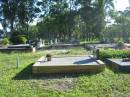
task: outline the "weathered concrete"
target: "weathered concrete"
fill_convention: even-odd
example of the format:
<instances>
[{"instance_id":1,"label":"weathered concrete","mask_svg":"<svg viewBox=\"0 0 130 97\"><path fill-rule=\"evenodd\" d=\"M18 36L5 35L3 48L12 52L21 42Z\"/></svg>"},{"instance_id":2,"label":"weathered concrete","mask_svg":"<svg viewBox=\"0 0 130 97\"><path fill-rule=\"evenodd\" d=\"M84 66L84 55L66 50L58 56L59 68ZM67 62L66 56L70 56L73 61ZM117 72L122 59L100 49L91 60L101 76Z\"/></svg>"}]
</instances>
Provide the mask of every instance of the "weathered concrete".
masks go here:
<instances>
[{"instance_id":1,"label":"weathered concrete","mask_svg":"<svg viewBox=\"0 0 130 97\"><path fill-rule=\"evenodd\" d=\"M80 56L78 57L64 57L56 58L52 58L52 61L45 61L47 60L43 57L38 60L33 66L33 68L32 66L33 72L34 74L41 73L63 73L78 72L98 72L103 70L104 69L104 65L101 61L102 64L101 65L99 61L96 61L96 59L85 56Z\"/></svg>"},{"instance_id":2,"label":"weathered concrete","mask_svg":"<svg viewBox=\"0 0 130 97\"><path fill-rule=\"evenodd\" d=\"M10 45L5 47L1 47L0 50L0 52L10 52L14 51L27 52L36 52L36 48L31 46L28 44L21 44L19 45Z\"/></svg>"},{"instance_id":3,"label":"weathered concrete","mask_svg":"<svg viewBox=\"0 0 130 97\"><path fill-rule=\"evenodd\" d=\"M126 72L124 71L130 71L130 61L126 62L123 62L122 59L107 59L107 62L113 69L122 71Z\"/></svg>"}]
</instances>

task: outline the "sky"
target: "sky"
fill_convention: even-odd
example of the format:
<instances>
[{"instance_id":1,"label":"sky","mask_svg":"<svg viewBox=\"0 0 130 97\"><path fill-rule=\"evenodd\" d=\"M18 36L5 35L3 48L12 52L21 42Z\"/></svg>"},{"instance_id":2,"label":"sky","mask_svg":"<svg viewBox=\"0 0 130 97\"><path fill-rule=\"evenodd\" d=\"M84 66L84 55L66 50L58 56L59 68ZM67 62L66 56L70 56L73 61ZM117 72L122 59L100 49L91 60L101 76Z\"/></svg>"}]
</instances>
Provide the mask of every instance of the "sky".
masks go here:
<instances>
[{"instance_id":1,"label":"sky","mask_svg":"<svg viewBox=\"0 0 130 97\"><path fill-rule=\"evenodd\" d=\"M126 7L130 6L129 1L130 0L114 0L115 10L120 11L122 11L126 9Z\"/></svg>"},{"instance_id":2,"label":"sky","mask_svg":"<svg viewBox=\"0 0 130 97\"><path fill-rule=\"evenodd\" d=\"M130 0L114 0L115 10L120 11L122 11L126 9L126 7L130 6L129 1ZM0 29L2 29L1 23L0 25ZM34 24L36 24L35 22Z\"/></svg>"}]
</instances>

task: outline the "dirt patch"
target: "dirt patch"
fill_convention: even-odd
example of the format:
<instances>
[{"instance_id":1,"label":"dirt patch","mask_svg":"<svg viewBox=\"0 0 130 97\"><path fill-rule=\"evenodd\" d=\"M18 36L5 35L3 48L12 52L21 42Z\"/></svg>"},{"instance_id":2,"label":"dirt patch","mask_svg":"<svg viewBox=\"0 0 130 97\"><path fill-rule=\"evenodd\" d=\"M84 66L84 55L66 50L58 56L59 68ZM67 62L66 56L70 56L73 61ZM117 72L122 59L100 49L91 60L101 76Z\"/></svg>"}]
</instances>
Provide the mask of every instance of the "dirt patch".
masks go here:
<instances>
[{"instance_id":1,"label":"dirt patch","mask_svg":"<svg viewBox=\"0 0 130 97\"><path fill-rule=\"evenodd\" d=\"M56 79L44 80L40 80L40 81L39 83L40 87L44 88L45 90L49 90L62 91L68 91L74 88L76 82L76 78L62 78L60 79Z\"/></svg>"}]
</instances>

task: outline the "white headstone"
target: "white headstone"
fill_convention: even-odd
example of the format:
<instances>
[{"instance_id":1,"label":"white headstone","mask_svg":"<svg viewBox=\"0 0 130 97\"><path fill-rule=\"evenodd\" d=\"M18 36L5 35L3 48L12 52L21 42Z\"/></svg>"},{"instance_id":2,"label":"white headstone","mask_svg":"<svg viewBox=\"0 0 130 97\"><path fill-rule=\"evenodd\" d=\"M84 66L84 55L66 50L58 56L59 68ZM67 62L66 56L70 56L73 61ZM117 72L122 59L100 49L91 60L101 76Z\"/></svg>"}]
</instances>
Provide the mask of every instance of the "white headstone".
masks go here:
<instances>
[{"instance_id":1,"label":"white headstone","mask_svg":"<svg viewBox=\"0 0 130 97\"><path fill-rule=\"evenodd\" d=\"M55 40L55 44L59 43L58 42L56 38Z\"/></svg>"},{"instance_id":2,"label":"white headstone","mask_svg":"<svg viewBox=\"0 0 130 97\"><path fill-rule=\"evenodd\" d=\"M37 48L41 48L45 46L44 41L41 39L40 39L37 45Z\"/></svg>"},{"instance_id":3,"label":"white headstone","mask_svg":"<svg viewBox=\"0 0 130 97\"><path fill-rule=\"evenodd\" d=\"M50 44L53 45L53 41L51 40L50 39Z\"/></svg>"},{"instance_id":4,"label":"white headstone","mask_svg":"<svg viewBox=\"0 0 130 97\"><path fill-rule=\"evenodd\" d=\"M42 45L45 46L45 40L42 40Z\"/></svg>"}]
</instances>

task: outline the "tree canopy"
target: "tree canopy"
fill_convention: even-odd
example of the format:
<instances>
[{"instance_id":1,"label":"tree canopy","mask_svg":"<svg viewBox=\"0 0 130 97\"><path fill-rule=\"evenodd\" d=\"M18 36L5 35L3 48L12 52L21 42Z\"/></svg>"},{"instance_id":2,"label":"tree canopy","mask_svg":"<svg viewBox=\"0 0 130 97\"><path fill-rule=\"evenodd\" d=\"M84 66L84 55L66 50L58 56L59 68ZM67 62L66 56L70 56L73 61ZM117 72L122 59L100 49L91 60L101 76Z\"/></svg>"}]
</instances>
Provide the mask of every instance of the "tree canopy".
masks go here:
<instances>
[{"instance_id":1,"label":"tree canopy","mask_svg":"<svg viewBox=\"0 0 130 97\"><path fill-rule=\"evenodd\" d=\"M109 36L108 32L109 33L113 33L112 35L114 36L114 30L115 28L117 33L119 32L124 34L121 35L125 38L129 38L126 36L130 34L128 29L125 29L129 27L129 18L128 16L129 12L129 8L128 10L121 13L115 12L114 9L114 0L2 0L0 6L0 16L1 14L0 20L3 27L3 32L6 33L8 28L9 30L10 28L10 36L17 32L19 34L25 35L30 39L42 38L43 39L48 40L52 39L52 40L57 38L58 39L62 41L66 41L70 40L74 38L82 40L88 40L88 41L96 39L101 39L101 38ZM107 24L107 18L111 18L111 20L115 21L115 23L110 25L109 27ZM29 25L35 20L39 20L37 21L37 25L33 26ZM118 27L123 29L119 31ZM111 30L109 28L114 29L110 31Z\"/></svg>"}]
</instances>

